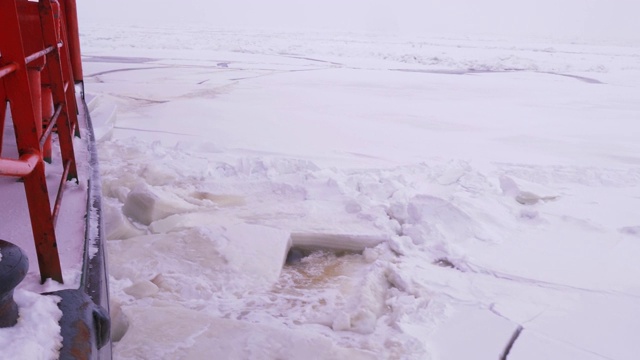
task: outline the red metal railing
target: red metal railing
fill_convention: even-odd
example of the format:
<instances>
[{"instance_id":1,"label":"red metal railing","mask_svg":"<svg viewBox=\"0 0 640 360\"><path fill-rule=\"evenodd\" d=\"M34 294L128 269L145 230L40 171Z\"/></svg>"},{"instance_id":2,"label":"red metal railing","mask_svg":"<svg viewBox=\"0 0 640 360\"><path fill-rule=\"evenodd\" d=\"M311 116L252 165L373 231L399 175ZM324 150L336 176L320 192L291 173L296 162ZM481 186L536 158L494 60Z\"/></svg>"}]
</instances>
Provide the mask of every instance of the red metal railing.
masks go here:
<instances>
[{"instance_id":1,"label":"red metal railing","mask_svg":"<svg viewBox=\"0 0 640 360\"><path fill-rule=\"evenodd\" d=\"M49 278L63 283L55 229L55 225L62 200L65 183L78 178L73 143L73 134L79 134L74 83L82 81L78 31L75 0L40 0L36 2L24 0L0 0L0 22L2 28L0 32L0 176L10 176L23 178L42 282ZM49 200L44 161L51 161L51 138L54 131L58 133L63 169L63 173L53 209ZM19 155L18 159L2 158L2 143L7 102L10 106Z\"/></svg>"}]
</instances>

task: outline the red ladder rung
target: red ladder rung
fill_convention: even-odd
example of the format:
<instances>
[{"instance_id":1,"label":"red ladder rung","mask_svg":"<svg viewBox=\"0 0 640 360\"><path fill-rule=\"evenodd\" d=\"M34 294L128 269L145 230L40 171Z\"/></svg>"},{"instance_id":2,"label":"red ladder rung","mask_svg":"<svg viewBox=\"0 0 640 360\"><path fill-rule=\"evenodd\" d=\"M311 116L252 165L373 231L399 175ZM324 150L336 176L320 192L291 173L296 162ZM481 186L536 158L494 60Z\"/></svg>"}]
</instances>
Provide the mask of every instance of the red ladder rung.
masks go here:
<instances>
[{"instance_id":1,"label":"red ladder rung","mask_svg":"<svg viewBox=\"0 0 640 360\"><path fill-rule=\"evenodd\" d=\"M17 65L14 63L13 63L0 67L0 78L1 78L11 73L16 70L17 70Z\"/></svg>"},{"instance_id":2,"label":"red ladder rung","mask_svg":"<svg viewBox=\"0 0 640 360\"><path fill-rule=\"evenodd\" d=\"M46 140L50 135L53 129L57 122L62 110L62 105L58 104L55 108L55 111L53 115L49 121L49 123L39 140L40 148L42 149L46 141Z\"/></svg>"},{"instance_id":3,"label":"red ladder rung","mask_svg":"<svg viewBox=\"0 0 640 360\"><path fill-rule=\"evenodd\" d=\"M12 159L6 159L0 158L0 176L4 176L23 177L31 174L40 160L40 156L37 154L23 154L18 160Z\"/></svg>"},{"instance_id":4,"label":"red ladder rung","mask_svg":"<svg viewBox=\"0 0 640 360\"><path fill-rule=\"evenodd\" d=\"M73 123L72 125L71 123L70 132L72 134L76 134L77 127L77 123Z\"/></svg>"},{"instance_id":5,"label":"red ladder rung","mask_svg":"<svg viewBox=\"0 0 640 360\"><path fill-rule=\"evenodd\" d=\"M71 162L67 161L64 165L64 170L60 182L58 191L56 197L52 214L53 221L54 227L57 222L57 220L60 208L66 182L69 173Z\"/></svg>"},{"instance_id":6,"label":"red ladder rung","mask_svg":"<svg viewBox=\"0 0 640 360\"><path fill-rule=\"evenodd\" d=\"M42 50L34 53L26 57L25 60L26 64L28 64L33 61L45 56L50 53L56 49L56 46L50 46ZM61 46L61 42L59 46L57 46L57 47Z\"/></svg>"}]
</instances>

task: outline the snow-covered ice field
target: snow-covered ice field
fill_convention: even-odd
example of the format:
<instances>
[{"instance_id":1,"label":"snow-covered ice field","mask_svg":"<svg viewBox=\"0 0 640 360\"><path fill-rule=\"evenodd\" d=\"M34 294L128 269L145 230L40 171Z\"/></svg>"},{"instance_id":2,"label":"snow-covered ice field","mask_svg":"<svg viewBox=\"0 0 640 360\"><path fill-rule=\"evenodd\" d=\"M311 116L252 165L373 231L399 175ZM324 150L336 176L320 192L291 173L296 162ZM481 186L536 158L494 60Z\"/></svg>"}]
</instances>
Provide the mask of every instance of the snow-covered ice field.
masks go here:
<instances>
[{"instance_id":1,"label":"snow-covered ice field","mask_svg":"<svg viewBox=\"0 0 640 360\"><path fill-rule=\"evenodd\" d=\"M194 27L86 27L82 31L86 91L99 97L92 106L100 153L111 282L114 347L116 359L563 359L637 359L640 349L636 336L640 331L640 125L640 47L631 43L614 44L470 37L408 37L352 33L222 30Z\"/></svg>"}]
</instances>

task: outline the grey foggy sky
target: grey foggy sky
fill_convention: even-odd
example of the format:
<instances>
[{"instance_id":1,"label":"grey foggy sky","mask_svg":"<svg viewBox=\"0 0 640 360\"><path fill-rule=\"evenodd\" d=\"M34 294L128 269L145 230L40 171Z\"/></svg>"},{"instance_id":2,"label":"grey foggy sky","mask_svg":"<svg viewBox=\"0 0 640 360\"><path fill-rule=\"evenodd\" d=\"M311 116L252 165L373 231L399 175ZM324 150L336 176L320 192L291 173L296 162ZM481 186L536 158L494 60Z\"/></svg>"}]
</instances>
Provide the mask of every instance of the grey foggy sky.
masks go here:
<instances>
[{"instance_id":1,"label":"grey foggy sky","mask_svg":"<svg viewBox=\"0 0 640 360\"><path fill-rule=\"evenodd\" d=\"M529 1L503 0L342 0L307 1L299 0L184 0L178 1L156 0L79 0L78 4L82 23L158 25L181 23L206 23L214 27L305 29L324 29L423 34L435 33L460 35L487 34L502 35L545 36L553 35L566 38L640 42L640 0L533 0Z\"/></svg>"}]
</instances>

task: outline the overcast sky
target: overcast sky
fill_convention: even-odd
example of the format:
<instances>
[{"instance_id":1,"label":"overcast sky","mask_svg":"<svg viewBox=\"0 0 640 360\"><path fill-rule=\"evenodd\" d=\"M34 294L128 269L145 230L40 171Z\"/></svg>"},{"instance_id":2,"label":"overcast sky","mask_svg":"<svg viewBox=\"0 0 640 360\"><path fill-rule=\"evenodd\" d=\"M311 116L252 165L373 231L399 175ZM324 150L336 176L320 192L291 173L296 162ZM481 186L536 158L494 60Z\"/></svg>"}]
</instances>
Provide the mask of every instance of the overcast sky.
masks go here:
<instances>
[{"instance_id":1,"label":"overcast sky","mask_svg":"<svg viewBox=\"0 0 640 360\"><path fill-rule=\"evenodd\" d=\"M440 33L461 35L486 34L540 36L555 35L564 38L611 40L640 40L640 0L417 0L223 0L79 0L81 23L160 25L170 23L207 23L214 27L301 28L391 32L400 33Z\"/></svg>"}]
</instances>

